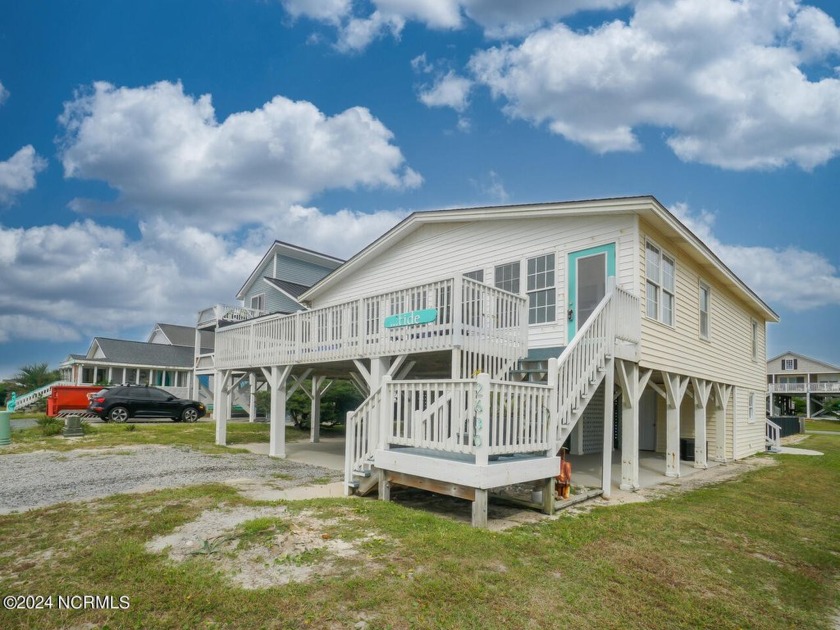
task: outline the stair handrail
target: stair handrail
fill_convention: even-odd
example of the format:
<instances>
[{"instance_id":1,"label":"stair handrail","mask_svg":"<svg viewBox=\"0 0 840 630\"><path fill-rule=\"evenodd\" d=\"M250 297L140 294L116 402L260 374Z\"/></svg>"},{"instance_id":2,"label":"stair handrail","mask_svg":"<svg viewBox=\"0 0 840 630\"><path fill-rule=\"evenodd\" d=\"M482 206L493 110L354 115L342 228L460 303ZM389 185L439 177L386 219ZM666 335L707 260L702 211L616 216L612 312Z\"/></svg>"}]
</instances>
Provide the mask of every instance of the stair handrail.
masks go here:
<instances>
[{"instance_id":1,"label":"stair handrail","mask_svg":"<svg viewBox=\"0 0 840 630\"><path fill-rule=\"evenodd\" d=\"M767 442L776 448L781 448L781 431L782 427L768 418L767 417L765 426L766 430L765 436Z\"/></svg>"},{"instance_id":2,"label":"stair handrail","mask_svg":"<svg viewBox=\"0 0 840 630\"><path fill-rule=\"evenodd\" d=\"M614 312L610 307L613 303L614 285L614 278L610 278L606 293L592 313L560 356L557 363L557 389L555 393L557 414L557 442L555 446L560 447L568 435L563 429L572 424L571 419L575 410L586 390L589 380L597 377L598 367L603 366L606 356L613 352L615 323Z\"/></svg>"},{"instance_id":3,"label":"stair handrail","mask_svg":"<svg viewBox=\"0 0 840 630\"><path fill-rule=\"evenodd\" d=\"M75 385L72 382L64 380L58 380L30 391L16 398L16 410L22 410L42 398L46 397L50 394L53 387L64 385Z\"/></svg>"},{"instance_id":4,"label":"stair handrail","mask_svg":"<svg viewBox=\"0 0 840 630\"><path fill-rule=\"evenodd\" d=\"M385 379L380 384L355 410L347 413L345 428L346 441L345 450L345 484L351 484L353 471L360 471L372 468L372 454L376 447L371 438L371 428L378 428L379 417L370 418L377 409L381 400L383 387L389 380Z\"/></svg>"}]
</instances>

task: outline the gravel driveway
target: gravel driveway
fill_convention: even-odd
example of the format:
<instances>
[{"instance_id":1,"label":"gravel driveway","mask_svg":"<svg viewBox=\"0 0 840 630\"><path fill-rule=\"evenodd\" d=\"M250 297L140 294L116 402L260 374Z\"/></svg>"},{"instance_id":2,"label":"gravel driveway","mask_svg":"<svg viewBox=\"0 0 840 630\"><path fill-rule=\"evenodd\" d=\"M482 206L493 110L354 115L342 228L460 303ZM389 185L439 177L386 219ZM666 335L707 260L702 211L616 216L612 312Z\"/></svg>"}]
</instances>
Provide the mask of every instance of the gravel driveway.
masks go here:
<instances>
[{"instance_id":1,"label":"gravel driveway","mask_svg":"<svg viewBox=\"0 0 840 630\"><path fill-rule=\"evenodd\" d=\"M341 472L287 460L249 454L205 454L185 447L157 446L132 446L106 449L89 449L60 452L41 451L31 453L0 455L0 514L63 502L102 497L118 493L135 492L246 478L257 479L269 478L279 487L289 488L306 484L315 479L341 479Z\"/></svg>"}]
</instances>

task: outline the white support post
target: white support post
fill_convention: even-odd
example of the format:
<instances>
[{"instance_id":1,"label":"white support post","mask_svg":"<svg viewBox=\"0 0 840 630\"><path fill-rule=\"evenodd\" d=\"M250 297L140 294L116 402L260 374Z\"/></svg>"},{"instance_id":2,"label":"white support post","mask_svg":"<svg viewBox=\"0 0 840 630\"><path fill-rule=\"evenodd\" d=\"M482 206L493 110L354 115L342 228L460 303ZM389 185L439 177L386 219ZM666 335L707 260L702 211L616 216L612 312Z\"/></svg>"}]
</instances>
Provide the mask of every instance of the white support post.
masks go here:
<instances>
[{"instance_id":1,"label":"white support post","mask_svg":"<svg viewBox=\"0 0 840 630\"><path fill-rule=\"evenodd\" d=\"M392 420L391 414L393 409L392 404L379 404L379 417L376 422L372 422L369 431L368 443L376 448L383 450L387 448ZM382 377L381 386L381 400L386 402L391 377L386 374Z\"/></svg>"},{"instance_id":2,"label":"white support post","mask_svg":"<svg viewBox=\"0 0 840 630\"><path fill-rule=\"evenodd\" d=\"M269 384L271 394L270 413L270 429L269 456L286 458L285 445L286 401L286 385L292 366L272 366Z\"/></svg>"},{"instance_id":3,"label":"white support post","mask_svg":"<svg viewBox=\"0 0 840 630\"><path fill-rule=\"evenodd\" d=\"M619 360L617 364L617 371L622 392L622 460L620 489L627 491L635 491L640 488L639 477L639 402L642 394L650 378L652 371L648 370L640 376L639 364L627 361Z\"/></svg>"},{"instance_id":4,"label":"white support post","mask_svg":"<svg viewBox=\"0 0 840 630\"><path fill-rule=\"evenodd\" d=\"M669 477L679 477L681 473L680 468L679 448L680 432L680 406L688 384L688 378L675 374L663 372L666 389L666 460L665 475Z\"/></svg>"},{"instance_id":5,"label":"white support post","mask_svg":"<svg viewBox=\"0 0 840 630\"><path fill-rule=\"evenodd\" d=\"M250 390L249 399L249 422L251 423L255 422L256 416L256 394L257 390L256 383L257 377L256 372L249 372L249 379Z\"/></svg>"},{"instance_id":6,"label":"white support post","mask_svg":"<svg viewBox=\"0 0 840 630\"><path fill-rule=\"evenodd\" d=\"M490 411L491 398L490 391L490 375L483 372L477 376L476 380L478 389L477 396L477 404L475 410L475 435L478 440L475 453L475 464L481 466L486 466L489 462ZM478 491L476 491L476 501L478 501Z\"/></svg>"},{"instance_id":7,"label":"white support post","mask_svg":"<svg viewBox=\"0 0 840 630\"><path fill-rule=\"evenodd\" d=\"M230 375L230 370L228 370L214 372L214 416L216 423L216 445L226 445L226 428L228 416L227 413L228 409L226 388Z\"/></svg>"},{"instance_id":8,"label":"white support post","mask_svg":"<svg viewBox=\"0 0 840 630\"><path fill-rule=\"evenodd\" d=\"M615 359L611 358L605 363L604 394L603 428L602 479L602 496L605 500L611 497L612 476L612 459L614 424L614 401Z\"/></svg>"},{"instance_id":9,"label":"white support post","mask_svg":"<svg viewBox=\"0 0 840 630\"><path fill-rule=\"evenodd\" d=\"M702 469L708 468L707 457L708 457L706 444L707 440L708 401L711 390L711 383L702 379L692 378L692 384L694 392L694 411L695 433L695 456L694 467Z\"/></svg>"},{"instance_id":10,"label":"white support post","mask_svg":"<svg viewBox=\"0 0 840 630\"><path fill-rule=\"evenodd\" d=\"M715 460L721 462L726 462L726 443L727 439L726 422L728 405L732 392L732 386L718 383L714 383L716 416L715 417L715 438L716 443L715 450Z\"/></svg>"},{"instance_id":11,"label":"white support post","mask_svg":"<svg viewBox=\"0 0 840 630\"><path fill-rule=\"evenodd\" d=\"M322 392L321 385L325 379L323 376L313 376L311 379L311 393L310 397L311 401L310 418L310 443L318 443L320 440L320 414L321 396Z\"/></svg>"},{"instance_id":12,"label":"white support post","mask_svg":"<svg viewBox=\"0 0 840 630\"><path fill-rule=\"evenodd\" d=\"M559 434L558 393L558 359L553 357L548 360L547 385L549 389L549 419L548 438L549 448L546 455L550 457L556 456L558 449L557 443ZM553 497L553 490L551 494Z\"/></svg>"}]
</instances>

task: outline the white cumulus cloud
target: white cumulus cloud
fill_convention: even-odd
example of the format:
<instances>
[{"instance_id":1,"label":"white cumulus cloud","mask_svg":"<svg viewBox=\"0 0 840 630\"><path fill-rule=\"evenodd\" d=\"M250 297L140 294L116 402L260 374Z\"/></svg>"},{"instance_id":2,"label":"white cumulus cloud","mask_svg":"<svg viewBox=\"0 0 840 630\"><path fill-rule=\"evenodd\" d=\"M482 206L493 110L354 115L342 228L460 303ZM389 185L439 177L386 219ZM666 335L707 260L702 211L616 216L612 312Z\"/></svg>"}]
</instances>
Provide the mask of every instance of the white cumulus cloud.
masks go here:
<instances>
[{"instance_id":1,"label":"white cumulus cloud","mask_svg":"<svg viewBox=\"0 0 840 630\"><path fill-rule=\"evenodd\" d=\"M438 78L433 85L422 88L419 93L419 100L428 107L449 107L459 112L463 112L469 104L469 95L472 88L472 80L459 76L453 71L449 71L448 73Z\"/></svg>"},{"instance_id":2,"label":"white cumulus cloud","mask_svg":"<svg viewBox=\"0 0 840 630\"><path fill-rule=\"evenodd\" d=\"M181 83L160 82L147 87L127 88L100 82L67 103L59 120L66 131L59 150L66 177L104 181L119 193L116 202L108 203L79 199L72 204L79 211L105 211L161 216L185 224L199 220L214 231L261 223L270 215L286 213L292 205L303 203L327 189L364 187L411 188L423 182L420 175L407 166L399 148L392 143L393 134L365 108L354 107L332 116L324 115L314 104L278 96L254 111L240 112L218 122L209 94L196 98L185 94Z\"/></svg>"},{"instance_id":3,"label":"white cumulus cloud","mask_svg":"<svg viewBox=\"0 0 840 630\"><path fill-rule=\"evenodd\" d=\"M47 161L38 155L32 145L25 145L6 161L0 161L0 205L7 205L12 203L16 196L35 188L36 184L36 175L47 167Z\"/></svg>"},{"instance_id":4,"label":"white cumulus cloud","mask_svg":"<svg viewBox=\"0 0 840 630\"><path fill-rule=\"evenodd\" d=\"M779 248L722 243L713 231L715 214L707 212L693 212L687 204L674 204L671 211L715 252L727 266L731 269L770 306L783 304L788 309L799 312L827 306L840 306L840 270L822 254L791 246Z\"/></svg>"},{"instance_id":5,"label":"white cumulus cloud","mask_svg":"<svg viewBox=\"0 0 840 630\"><path fill-rule=\"evenodd\" d=\"M640 150L636 129L644 125L666 129L668 146L683 160L706 163L730 169L769 169L793 163L807 170L828 161L840 151L840 78L808 79L803 64L829 60L840 52L840 31L828 14L793 0L738 2L732 0L640 0L629 22L616 20L591 31L578 32L561 23L533 33L518 45L506 44L475 53L469 65L474 77L502 101L508 115L548 126L551 131L598 152Z\"/></svg>"}]
</instances>

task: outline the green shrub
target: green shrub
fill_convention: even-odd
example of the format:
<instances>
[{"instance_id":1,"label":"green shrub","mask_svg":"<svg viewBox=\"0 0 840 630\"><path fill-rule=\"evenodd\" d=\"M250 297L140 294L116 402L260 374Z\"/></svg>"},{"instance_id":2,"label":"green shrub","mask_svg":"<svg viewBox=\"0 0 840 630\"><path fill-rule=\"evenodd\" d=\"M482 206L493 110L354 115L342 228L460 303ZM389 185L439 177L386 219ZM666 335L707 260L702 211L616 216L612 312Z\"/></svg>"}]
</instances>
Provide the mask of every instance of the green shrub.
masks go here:
<instances>
[{"instance_id":1,"label":"green shrub","mask_svg":"<svg viewBox=\"0 0 840 630\"><path fill-rule=\"evenodd\" d=\"M36 422L39 427L42 434L47 437L57 435L61 433L64 427L64 423L60 418L49 417L45 416L36 420Z\"/></svg>"}]
</instances>

